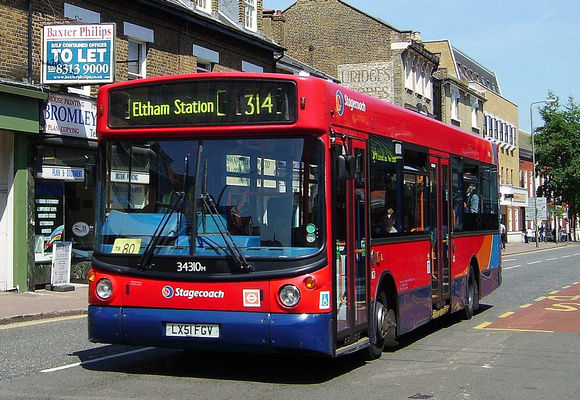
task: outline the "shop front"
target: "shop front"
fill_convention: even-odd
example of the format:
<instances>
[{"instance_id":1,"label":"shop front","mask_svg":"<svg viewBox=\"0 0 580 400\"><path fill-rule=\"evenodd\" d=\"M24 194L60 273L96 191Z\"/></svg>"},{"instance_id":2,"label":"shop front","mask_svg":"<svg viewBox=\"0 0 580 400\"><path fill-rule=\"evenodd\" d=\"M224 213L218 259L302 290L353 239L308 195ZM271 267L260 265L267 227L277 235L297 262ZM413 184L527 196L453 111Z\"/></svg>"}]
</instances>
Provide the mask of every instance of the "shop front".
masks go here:
<instances>
[{"instance_id":1,"label":"shop front","mask_svg":"<svg viewBox=\"0 0 580 400\"><path fill-rule=\"evenodd\" d=\"M36 166L35 195L35 229L34 236L35 270L32 277L34 286L41 286L50 283L50 272L54 242L72 242L72 250L71 281L83 282L86 278L93 246L94 208L95 195L94 188L85 187L85 169L88 162L94 162L97 145L95 129L95 101L78 96L59 94L50 94L44 114L44 133L36 147L36 152L41 155L42 162Z\"/></svg>"},{"instance_id":2,"label":"shop front","mask_svg":"<svg viewBox=\"0 0 580 400\"><path fill-rule=\"evenodd\" d=\"M521 242L523 239L523 231L525 227L525 214L523 211L527 205L527 191L523 188L517 187L510 185L501 185L500 188L501 197L500 202L500 210L502 218L502 222L506 227L507 233L506 238L509 243Z\"/></svg>"},{"instance_id":3,"label":"shop front","mask_svg":"<svg viewBox=\"0 0 580 400\"><path fill-rule=\"evenodd\" d=\"M32 244L34 219L31 211L33 207L32 203L34 183L32 172L31 144L39 137L40 125L40 113L47 96L38 86L3 81L0 85L0 291L18 290L23 292L29 288L29 272L34 264Z\"/></svg>"}]
</instances>

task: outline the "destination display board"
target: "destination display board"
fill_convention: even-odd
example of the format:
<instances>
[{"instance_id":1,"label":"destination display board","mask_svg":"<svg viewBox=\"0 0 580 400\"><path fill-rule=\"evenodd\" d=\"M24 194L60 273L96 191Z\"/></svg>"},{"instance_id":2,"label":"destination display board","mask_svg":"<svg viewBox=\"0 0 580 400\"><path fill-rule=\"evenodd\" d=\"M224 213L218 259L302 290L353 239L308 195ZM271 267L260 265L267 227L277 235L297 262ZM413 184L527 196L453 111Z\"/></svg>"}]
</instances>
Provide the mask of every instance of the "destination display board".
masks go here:
<instances>
[{"instance_id":1,"label":"destination display board","mask_svg":"<svg viewBox=\"0 0 580 400\"><path fill-rule=\"evenodd\" d=\"M182 80L170 83L148 84L111 90L109 94L109 108L108 125L112 128L226 125L280 123L292 123L296 121L297 113L297 89L293 82L286 81L229 79L225 80L199 80Z\"/></svg>"}]
</instances>

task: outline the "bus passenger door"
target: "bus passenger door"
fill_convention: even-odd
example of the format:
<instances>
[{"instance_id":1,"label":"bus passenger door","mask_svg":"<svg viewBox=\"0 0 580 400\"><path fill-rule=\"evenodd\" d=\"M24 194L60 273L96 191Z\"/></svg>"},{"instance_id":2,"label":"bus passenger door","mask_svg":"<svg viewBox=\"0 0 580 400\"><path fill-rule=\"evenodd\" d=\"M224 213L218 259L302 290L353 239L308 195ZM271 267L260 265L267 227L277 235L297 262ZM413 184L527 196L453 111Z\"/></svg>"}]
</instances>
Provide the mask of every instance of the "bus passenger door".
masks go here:
<instances>
[{"instance_id":1,"label":"bus passenger door","mask_svg":"<svg viewBox=\"0 0 580 400\"><path fill-rule=\"evenodd\" d=\"M342 347L351 345L368 336L367 283L367 258L368 220L366 199L367 185L366 157L367 159L366 142L345 138L345 142L335 145L335 161L342 157L343 168L350 169L350 177L341 176L337 162L333 163L336 167L333 176L334 203L332 204L330 214L334 214L335 230L335 268L336 318L337 324L336 341L337 352Z\"/></svg>"},{"instance_id":2,"label":"bus passenger door","mask_svg":"<svg viewBox=\"0 0 580 400\"><path fill-rule=\"evenodd\" d=\"M443 313L447 310L450 297L450 260L449 215L450 211L449 207L450 201L449 197L450 193L449 159L437 156L430 156L430 221L431 243L431 266L432 298L434 306L434 313L440 312Z\"/></svg>"}]
</instances>

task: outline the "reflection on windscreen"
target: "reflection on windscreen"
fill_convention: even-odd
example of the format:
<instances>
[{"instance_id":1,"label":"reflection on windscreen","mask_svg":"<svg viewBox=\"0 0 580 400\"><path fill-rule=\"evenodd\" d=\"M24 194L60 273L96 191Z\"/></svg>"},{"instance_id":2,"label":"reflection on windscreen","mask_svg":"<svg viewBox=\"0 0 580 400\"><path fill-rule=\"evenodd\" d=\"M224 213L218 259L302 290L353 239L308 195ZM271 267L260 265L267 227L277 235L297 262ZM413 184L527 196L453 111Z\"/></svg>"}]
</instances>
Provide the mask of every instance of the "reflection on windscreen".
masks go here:
<instances>
[{"instance_id":1,"label":"reflection on windscreen","mask_svg":"<svg viewBox=\"0 0 580 400\"><path fill-rule=\"evenodd\" d=\"M97 239L99 251L105 253L188 255L230 255L248 257L300 256L314 253L321 245L321 186L322 162L321 144L313 138L275 139L168 141L131 142L129 141L107 142L102 195Z\"/></svg>"}]
</instances>

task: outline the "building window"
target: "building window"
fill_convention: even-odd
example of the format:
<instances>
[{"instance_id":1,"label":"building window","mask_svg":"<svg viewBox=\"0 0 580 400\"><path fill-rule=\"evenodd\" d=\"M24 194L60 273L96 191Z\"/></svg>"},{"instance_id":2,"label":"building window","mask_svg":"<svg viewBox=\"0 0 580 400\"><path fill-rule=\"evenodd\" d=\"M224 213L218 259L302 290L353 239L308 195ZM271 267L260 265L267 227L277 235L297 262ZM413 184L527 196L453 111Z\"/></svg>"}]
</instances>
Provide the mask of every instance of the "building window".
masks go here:
<instances>
[{"instance_id":1,"label":"building window","mask_svg":"<svg viewBox=\"0 0 580 400\"><path fill-rule=\"evenodd\" d=\"M146 78L146 67L147 43L154 43L154 30L126 22L124 22L124 33L128 38L128 57L127 61L128 67L128 80Z\"/></svg>"},{"instance_id":2,"label":"building window","mask_svg":"<svg viewBox=\"0 0 580 400\"><path fill-rule=\"evenodd\" d=\"M405 89L410 92L413 92L420 96L422 96L429 100L432 100L432 83L431 76L433 68L428 62L420 59L415 55L409 52L405 52L402 58L405 77Z\"/></svg>"},{"instance_id":3,"label":"building window","mask_svg":"<svg viewBox=\"0 0 580 400\"><path fill-rule=\"evenodd\" d=\"M245 13L244 24L245 28L251 31L257 31L257 19L256 0L244 0L244 5Z\"/></svg>"},{"instance_id":4,"label":"building window","mask_svg":"<svg viewBox=\"0 0 580 400\"><path fill-rule=\"evenodd\" d=\"M211 72L215 64L219 64L219 53L215 51L205 47L194 44L193 47L193 54L197 59L197 72Z\"/></svg>"},{"instance_id":5,"label":"building window","mask_svg":"<svg viewBox=\"0 0 580 400\"><path fill-rule=\"evenodd\" d=\"M416 93L421 94L421 88L423 87L422 83L423 73L424 67L423 69L424 64L421 60L417 60L414 72L415 72L415 79L414 88Z\"/></svg>"},{"instance_id":6,"label":"building window","mask_svg":"<svg viewBox=\"0 0 580 400\"><path fill-rule=\"evenodd\" d=\"M405 85L406 89L412 90L414 89L413 84L414 80L413 79L413 58L408 52L405 58L404 66L405 72Z\"/></svg>"},{"instance_id":7,"label":"building window","mask_svg":"<svg viewBox=\"0 0 580 400\"><path fill-rule=\"evenodd\" d=\"M532 185L531 181L532 177L531 176L531 172L526 171L525 174L524 187L526 188L529 195L528 197L534 197L530 195L532 191Z\"/></svg>"},{"instance_id":8,"label":"building window","mask_svg":"<svg viewBox=\"0 0 580 400\"><path fill-rule=\"evenodd\" d=\"M491 137L490 136L490 130L489 132L490 126L490 121L489 123L490 118L489 115L484 114L484 125L483 130L484 128L483 136L487 138Z\"/></svg>"},{"instance_id":9,"label":"building window","mask_svg":"<svg viewBox=\"0 0 580 400\"><path fill-rule=\"evenodd\" d=\"M146 45L147 44L132 40L129 40L128 45L129 48L128 53L128 80L138 79L146 78Z\"/></svg>"},{"instance_id":10,"label":"building window","mask_svg":"<svg viewBox=\"0 0 580 400\"><path fill-rule=\"evenodd\" d=\"M207 13L211 13L211 0L196 0L196 7L197 9Z\"/></svg>"},{"instance_id":11,"label":"building window","mask_svg":"<svg viewBox=\"0 0 580 400\"><path fill-rule=\"evenodd\" d=\"M426 66L425 71L425 75L423 91L423 95L428 99L432 99L432 83L431 79L432 71L433 70L432 66Z\"/></svg>"},{"instance_id":12,"label":"building window","mask_svg":"<svg viewBox=\"0 0 580 400\"><path fill-rule=\"evenodd\" d=\"M451 115L450 115L452 120L456 120L459 121L459 103L460 95L459 90L455 89L456 88L451 88L450 93L451 101L450 108Z\"/></svg>"},{"instance_id":13,"label":"building window","mask_svg":"<svg viewBox=\"0 0 580 400\"><path fill-rule=\"evenodd\" d=\"M96 24L100 23L100 13L79 7L73 5L65 2L64 7L64 13L66 18L84 23L92 23Z\"/></svg>"},{"instance_id":14,"label":"building window","mask_svg":"<svg viewBox=\"0 0 580 400\"><path fill-rule=\"evenodd\" d=\"M509 144L509 128L508 124L504 122L503 124L504 136L504 142L505 142Z\"/></svg>"},{"instance_id":15,"label":"building window","mask_svg":"<svg viewBox=\"0 0 580 400\"><path fill-rule=\"evenodd\" d=\"M199 61L197 63L197 73L211 72L213 68L213 64L209 62Z\"/></svg>"},{"instance_id":16,"label":"building window","mask_svg":"<svg viewBox=\"0 0 580 400\"><path fill-rule=\"evenodd\" d=\"M472 97L470 98L471 110L471 119L472 127L475 128L479 128L478 125L478 116L479 102L477 98Z\"/></svg>"},{"instance_id":17,"label":"building window","mask_svg":"<svg viewBox=\"0 0 580 400\"><path fill-rule=\"evenodd\" d=\"M244 61L242 61L242 72L260 73L264 72L263 69L263 67L261 67L252 63Z\"/></svg>"}]
</instances>

